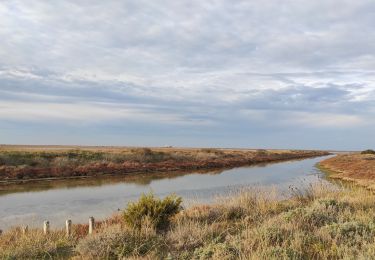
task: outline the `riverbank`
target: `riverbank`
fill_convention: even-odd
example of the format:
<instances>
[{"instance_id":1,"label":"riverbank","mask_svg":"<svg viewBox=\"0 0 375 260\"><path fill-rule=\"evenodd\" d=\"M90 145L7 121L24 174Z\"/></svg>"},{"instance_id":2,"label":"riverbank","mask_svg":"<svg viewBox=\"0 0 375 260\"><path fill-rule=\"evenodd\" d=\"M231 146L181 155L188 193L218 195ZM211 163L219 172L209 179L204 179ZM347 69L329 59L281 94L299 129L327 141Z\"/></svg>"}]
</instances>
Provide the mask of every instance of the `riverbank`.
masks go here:
<instances>
[{"instance_id":1,"label":"riverbank","mask_svg":"<svg viewBox=\"0 0 375 260\"><path fill-rule=\"evenodd\" d=\"M239 189L252 186L263 187L274 187L280 194L287 193L291 185L301 188L320 182L329 183L321 179L322 173L314 167L317 163L326 157L317 157L315 158L301 159L276 162L205 172L205 171L145 173L105 177L96 176L91 178L56 180L51 181L29 182L0 185L0 229L7 230L13 226L18 226L26 224L30 227L40 227L44 220L49 220L53 228L60 228L64 226L65 220L70 218L75 223L86 223L89 216L93 216L97 219L106 219L116 211L125 207L127 203L138 199L144 193L148 193L151 189L158 196L163 197L175 193L183 198L185 206L198 203L213 203L216 196L222 196Z\"/></svg>"},{"instance_id":2,"label":"riverbank","mask_svg":"<svg viewBox=\"0 0 375 260\"><path fill-rule=\"evenodd\" d=\"M367 154L353 153L351 154L346 154L338 155L334 157L327 159L319 163L320 167L328 173L328 177L335 179L352 182L356 184L375 191L375 154Z\"/></svg>"},{"instance_id":3,"label":"riverbank","mask_svg":"<svg viewBox=\"0 0 375 260\"><path fill-rule=\"evenodd\" d=\"M112 148L98 147L92 148L84 147L72 149L71 147L31 147L0 147L0 182L4 183L26 181L34 181L46 179L54 180L54 179L77 178L110 175L116 176L143 173L185 171L218 169L238 167L262 163L299 159L321 156L329 154L328 152L320 151L278 150L247 150L213 149L151 148Z\"/></svg>"},{"instance_id":4,"label":"riverbank","mask_svg":"<svg viewBox=\"0 0 375 260\"><path fill-rule=\"evenodd\" d=\"M15 228L0 235L0 259L116 259L120 258L133 259L279 259L373 259L375 255L375 224L373 216L375 215L375 195L364 189L353 188L348 190L334 189L321 185L316 185L304 190L292 189L291 192L294 196L290 199L281 201L277 199L277 194L271 190L247 189L222 199L211 205L197 205L184 210L172 216L171 212L179 211L177 206L174 211L168 210L171 217L167 227L159 229L154 226L151 215L145 218L143 211L139 211L137 206L126 211L128 218L122 213L97 224L93 234L89 235L87 225L73 225L71 237L67 237L64 230L52 230L46 236L41 229L33 229L23 232L21 228ZM130 212L142 222L138 227L129 224ZM151 198L142 199L143 209L155 204ZM179 204L175 199L161 204L165 205Z\"/></svg>"}]
</instances>

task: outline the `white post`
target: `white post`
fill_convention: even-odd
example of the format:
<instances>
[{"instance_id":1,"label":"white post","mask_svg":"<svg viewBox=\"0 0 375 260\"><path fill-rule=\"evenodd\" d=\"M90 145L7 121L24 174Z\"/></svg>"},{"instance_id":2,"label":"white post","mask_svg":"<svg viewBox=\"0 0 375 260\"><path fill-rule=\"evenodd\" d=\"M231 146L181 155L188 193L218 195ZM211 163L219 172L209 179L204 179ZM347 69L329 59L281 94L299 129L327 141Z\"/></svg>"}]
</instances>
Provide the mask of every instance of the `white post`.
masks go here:
<instances>
[{"instance_id":1,"label":"white post","mask_svg":"<svg viewBox=\"0 0 375 260\"><path fill-rule=\"evenodd\" d=\"M27 234L28 230L28 226L27 225L22 227L22 232L24 235Z\"/></svg>"},{"instance_id":2,"label":"white post","mask_svg":"<svg viewBox=\"0 0 375 260\"><path fill-rule=\"evenodd\" d=\"M44 233L44 234L48 234L50 230L50 225L49 221L44 221L43 229Z\"/></svg>"},{"instance_id":3,"label":"white post","mask_svg":"<svg viewBox=\"0 0 375 260\"><path fill-rule=\"evenodd\" d=\"M66 234L68 237L71 236L71 231L72 221L70 220L66 220Z\"/></svg>"},{"instance_id":4,"label":"white post","mask_svg":"<svg viewBox=\"0 0 375 260\"><path fill-rule=\"evenodd\" d=\"M89 234L92 234L95 227L95 222L94 217L90 217L89 220Z\"/></svg>"}]
</instances>

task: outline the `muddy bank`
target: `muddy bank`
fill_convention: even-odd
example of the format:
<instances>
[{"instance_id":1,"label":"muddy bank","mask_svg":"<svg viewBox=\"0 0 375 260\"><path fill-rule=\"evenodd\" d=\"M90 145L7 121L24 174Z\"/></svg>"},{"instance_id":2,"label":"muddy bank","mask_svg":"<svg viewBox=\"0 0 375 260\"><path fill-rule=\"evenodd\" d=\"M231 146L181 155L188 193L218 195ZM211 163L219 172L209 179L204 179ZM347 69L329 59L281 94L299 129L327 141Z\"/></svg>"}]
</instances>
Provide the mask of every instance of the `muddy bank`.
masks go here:
<instances>
[{"instance_id":1,"label":"muddy bank","mask_svg":"<svg viewBox=\"0 0 375 260\"><path fill-rule=\"evenodd\" d=\"M327 155L327 152L317 151L270 151L262 150L254 151L206 149L192 150L153 150L146 148L144 149L134 149L114 152L100 151L91 151L79 150L59 152L14 152L2 151L0 154L0 182L27 181L45 179L55 179L86 177L108 175L118 175L142 173L183 171L230 168L244 166L255 164L313 157Z\"/></svg>"},{"instance_id":2,"label":"muddy bank","mask_svg":"<svg viewBox=\"0 0 375 260\"><path fill-rule=\"evenodd\" d=\"M319 164L324 170L328 170L328 174L330 178L353 182L357 184L370 189L375 190L375 155L367 154L346 154L342 155L338 155L334 157L325 160L319 163Z\"/></svg>"}]
</instances>

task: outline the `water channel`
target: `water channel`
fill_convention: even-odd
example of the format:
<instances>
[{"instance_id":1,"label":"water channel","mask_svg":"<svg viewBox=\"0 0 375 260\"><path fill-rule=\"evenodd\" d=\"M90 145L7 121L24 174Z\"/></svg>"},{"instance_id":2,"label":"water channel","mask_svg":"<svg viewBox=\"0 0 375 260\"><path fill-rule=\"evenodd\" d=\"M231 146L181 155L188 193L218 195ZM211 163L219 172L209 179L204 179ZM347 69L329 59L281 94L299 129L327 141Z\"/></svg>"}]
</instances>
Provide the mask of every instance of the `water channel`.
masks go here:
<instances>
[{"instance_id":1,"label":"water channel","mask_svg":"<svg viewBox=\"0 0 375 260\"><path fill-rule=\"evenodd\" d=\"M315 165L326 157L318 157L318 158L281 162L217 171L206 172L141 174L129 176L65 180L59 180L0 185L0 229L5 230L12 226L17 225L41 226L44 220L49 220L52 227L62 227L66 219L70 219L75 223L85 223L91 215L98 219L107 217L126 206L128 202L135 200L143 193L153 192L160 197L173 193L183 197L185 205L198 202L209 203L213 201L215 197L225 195L235 190L250 186L275 187L281 194L287 193L290 186L302 188L313 183L326 182L324 175Z\"/></svg>"}]
</instances>

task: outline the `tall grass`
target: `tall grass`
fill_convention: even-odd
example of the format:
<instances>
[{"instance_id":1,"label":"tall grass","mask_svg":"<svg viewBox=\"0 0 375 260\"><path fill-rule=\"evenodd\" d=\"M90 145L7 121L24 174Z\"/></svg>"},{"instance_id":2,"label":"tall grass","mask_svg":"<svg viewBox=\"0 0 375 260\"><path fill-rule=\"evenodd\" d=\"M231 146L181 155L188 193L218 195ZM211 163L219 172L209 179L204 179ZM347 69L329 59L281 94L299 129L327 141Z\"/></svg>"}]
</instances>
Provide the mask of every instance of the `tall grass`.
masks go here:
<instances>
[{"instance_id":1,"label":"tall grass","mask_svg":"<svg viewBox=\"0 0 375 260\"><path fill-rule=\"evenodd\" d=\"M4 150L0 149L0 181L9 182L23 180L32 180L50 178L87 177L87 176L116 175L132 174L138 172L173 172L181 170L183 171L235 167L265 162L302 158L326 155L326 152L316 151L281 151L277 152L273 151L264 151L260 152L241 150L199 149L175 149L126 148L113 150L107 149L98 149L84 150L86 149L32 151L28 150Z\"/></svg>"},{"instance_id":2,"label":"tall grass","mask_svg":"<svg viewBox=\"0 0 375 260\"><path fill-rule=\"evenodd\" d=\"M0 151L0 166L20 166L43 167L74 166L83 165L94 162L100 162L107 163L111 162L116 163L122 163L127 161L142 162L157 162L166 160L185 159L189 159L188 156L181 154L168 153L161 151L154 151L148 148L140 148L136 149L125 150L121 152L110 152L94 151L78 150L80 149L66 151L54 152L6 151Z\"/></svg>"},{"instance_id":3,"label":"tall grass","mask_svg":"<svg viewBox=\"0 0 375 260\"><path fill-rule=\"evenodd\" d=\"M74 246L77 242L77 240L73 238L67 238L63 231L55 231L46 236L42 231L37 229L30 230L24 235L20 228L14 228L0 235L0 259L57 259L55 258L67 259L73 255L73 250Z\"/></svg>"},{"instance_id":4,"label":"tall grass","mask_svg":"<svg viewBox=\"0 0 375 260\"><path fill-rule=\"evenodd\" d=\"M18 229L9 230L0 236L0 259L41 259L45 258L108 259L130 258L163 259L359 259L375 259L375 197L373 193L361 188L339 188L331 189L326 186L317 185L297 192L293 191L291 199L281 200L276 191L253 189L243 190L224 198L211 205L196 205L182 211L170 219L169 227L159 231L152 222L143 221L140 227L135 228L119 218L117 222L109 222L100 226L94 235L87 236L75 232L72 238L67 239L62 231L54 231L46 237L39 230L32 230L24 236Z\"/></svg>"},{"instance_id":5,"label":"tall grass","mask_svg":"<svg viewBox=\"0 0 375 260\"><path fill-rule=\"evenodd\" d=\"M293 151L285 151L278 153L265 150L251 151L238 151L214 149L210 148L190 150L177 149L173 150L165 150L145 148L134 148L112 151L102 150L91 150L77 149L57 151L34 151L0 150L0 166L47 167L78 166L86 165L92 163L120 163L129 162L150 163L170 161L175 162L188 162L201 161L213 159L220 160L235 157L239 159L253 159L259 156L267 156L272 159L294 158L299 155L303 157L323 155L323 152Z\"/></svg>"}]
</instances>

